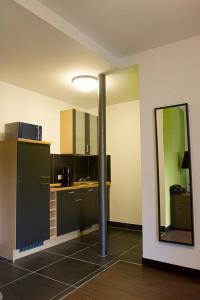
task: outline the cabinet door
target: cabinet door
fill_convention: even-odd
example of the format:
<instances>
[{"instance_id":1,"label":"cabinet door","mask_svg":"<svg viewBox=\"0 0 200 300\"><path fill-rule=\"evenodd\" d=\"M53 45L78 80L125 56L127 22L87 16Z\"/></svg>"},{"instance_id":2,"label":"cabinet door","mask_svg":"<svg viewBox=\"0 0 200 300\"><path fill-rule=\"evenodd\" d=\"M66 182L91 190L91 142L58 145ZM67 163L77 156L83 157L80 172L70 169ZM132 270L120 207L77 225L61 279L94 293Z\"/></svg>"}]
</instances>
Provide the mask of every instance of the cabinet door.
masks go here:
<instances>
[{"instance_id":1,"label":"cabinet door","mask_svg":"<svg viewBox=\"0 0 200 300\"><path fill-rule=\"evenodd\" d=\"M94 224L97 223L97 213L98 215L96 203L97 195L97 189L95 188L91 188L89 189L83 189L81 192L83 201L81 203L81 228L83 229L89 227Z\"/></svg>"},{"instance_id":2,"label":"cabinet door","mask_svg":"<svg viewBox=\"0 0 200 300\"><path fill-rule=\"evenodd\" d=\"M93 115L89 115L89 141L90 155L97 155L97 140L98 138L97 117Z\"/></svg>"},{"instance_id":3,"label":"cabinet door","mask_svg":"<svg viewBox=\"0 0 200 300\"><path fill-rule=\"evenodd\" d=\"M61 191L57 193L57 235L61 235L67 233L77 230L80 228L80 204L82 200L78 191L73 191L69 192L63 191Z\"/></svg>"},{"instance_id":4,"label":"cabinet door","mask_svg":"<svg viewBox=\"0 0 200 300\"><path fill-rule=\"evenodd\" d=\"M75 144L74 146L75 150L75 154L85 154L85 114L84 112L76 111L75 116Z\"/></svg>"},{"instance_id":5,"label":"cabinet door","mask_svg":"<svg viewBox=\"0 0 200 300\"><path fill-rule=\"evenodd\" d=\"M44 241L45 240L49 239L49 195L50 173L50 156L49 145L45 145L19 142L17 149L17 192L16 215L16 248L21 249Z\"/></svg>"}]
</instances>

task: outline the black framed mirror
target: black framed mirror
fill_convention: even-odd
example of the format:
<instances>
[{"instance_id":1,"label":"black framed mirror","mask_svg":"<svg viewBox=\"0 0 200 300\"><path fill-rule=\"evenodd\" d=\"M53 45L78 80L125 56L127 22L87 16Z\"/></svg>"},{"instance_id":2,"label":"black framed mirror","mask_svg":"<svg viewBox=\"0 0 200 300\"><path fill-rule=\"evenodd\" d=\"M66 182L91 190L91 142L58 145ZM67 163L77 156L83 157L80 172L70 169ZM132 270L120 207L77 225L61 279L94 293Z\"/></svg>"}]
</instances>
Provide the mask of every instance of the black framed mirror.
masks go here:
<instances>
[{"instance_id":1,"label":"black framed mirror","mask_svg":"<svg viewBox=\"0 0 200 300\"><path fill-rule=\"evenodd\" d=\"M189 123L188 103L155 108L156 149L157 159L157 180L158 200L159 240L163 242L183 244L193 246L194 244L193 206L192 185L191 155L190 146Z\"/></svg>"}]
</instances>

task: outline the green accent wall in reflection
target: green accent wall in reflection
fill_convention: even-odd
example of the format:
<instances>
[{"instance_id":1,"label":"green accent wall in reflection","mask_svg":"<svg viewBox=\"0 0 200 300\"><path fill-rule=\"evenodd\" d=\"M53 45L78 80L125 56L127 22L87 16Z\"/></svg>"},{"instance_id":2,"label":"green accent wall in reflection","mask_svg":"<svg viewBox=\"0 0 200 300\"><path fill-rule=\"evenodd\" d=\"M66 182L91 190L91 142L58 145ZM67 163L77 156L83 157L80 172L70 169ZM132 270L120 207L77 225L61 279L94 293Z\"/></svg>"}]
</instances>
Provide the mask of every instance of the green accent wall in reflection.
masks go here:
<instances>
[{"instance_id":1,"label":"green accent wall in reflection","mask_svg":"<svg viewBox=\"0 0 200 300\"><path fill-rule=\"evenodd\" d=\"M166 226L170 225L170 186L175 185L173 184L178 184L186 188L187 184L186 179L186 175L185 171L181 169L181 165L185 149L185 112L181 108L175 107L167 108L163 109L163 125L164 159L165 181L165 200L166 222Z\"/></svg>"}]
</instances>

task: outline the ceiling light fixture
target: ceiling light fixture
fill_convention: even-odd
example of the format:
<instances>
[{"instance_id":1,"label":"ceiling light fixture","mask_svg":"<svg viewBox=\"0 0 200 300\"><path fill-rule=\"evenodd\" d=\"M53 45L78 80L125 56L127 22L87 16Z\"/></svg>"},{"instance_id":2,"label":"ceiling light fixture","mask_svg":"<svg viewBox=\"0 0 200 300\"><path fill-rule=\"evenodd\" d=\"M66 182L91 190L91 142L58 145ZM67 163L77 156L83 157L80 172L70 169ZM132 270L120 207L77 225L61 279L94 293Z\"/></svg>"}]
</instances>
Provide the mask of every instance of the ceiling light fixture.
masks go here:
<instances>
[{"instance_id":1,"label":"ceiling light fixture","mask_svg":"<svg viewBox=\"0 0 200 300\"><path fill-rule=\"evenodd\" d=\"M72 82L77 89L81 91L88 92L96 89L98 85L98 78L94 76L86 75L80 75L82 76L77 76L72 79Z\"/></svg>"}]
</instances>

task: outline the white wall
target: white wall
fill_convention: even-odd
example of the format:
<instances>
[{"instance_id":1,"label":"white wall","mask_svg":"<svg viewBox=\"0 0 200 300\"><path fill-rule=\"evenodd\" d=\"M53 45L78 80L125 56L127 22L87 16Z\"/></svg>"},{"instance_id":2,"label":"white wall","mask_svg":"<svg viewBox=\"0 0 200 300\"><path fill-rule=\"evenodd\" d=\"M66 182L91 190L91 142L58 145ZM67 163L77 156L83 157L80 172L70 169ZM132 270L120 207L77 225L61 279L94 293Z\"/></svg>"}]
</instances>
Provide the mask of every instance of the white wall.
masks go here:
<instances>
[{"instance_id":1,"label":"white wall","mask_svg":"<svg viewBox=\"0 0 200 300\"><path fill-rule=\"evenodd\" d=\"M4 124L11 122L19 121L41 125L42 125L43 135L43 141L52 141L51 150L52 153L60 153L60 110L69 109L71 106L65 102L55 99L27 90L21 88L4 82L0 82L0 138L3 139L4 135Z\"/></svg>"},{"instance_id":2,"label":"white wall","mask_svg":"<svg viewBox=\"0 0 200 300\"><path fill-rule=\"evenodd\" d=\"M141 161L140 138L140 120L139 101L133 101L107 106L107 153L111 155L111 178L112 182L110 192L110 220L113 221L134 224L142 224L141 209L141 183L140 174L141 167L140 165Z\"/></svg>"},{"instance_id":3,"label":"white wall","mask_svg":"<svg viewBox=\"0 0 200 300\"><path fill-rule=\"evenodd\" d=\"M183 266L200 269L200 183L199 185L200 160L199 156L200 150L200 63L199 55L200 51L200 35L196 37L151 50L143 53L132 58L132 63L139 63L140 76L141 118L142 158L142 204L143 212L143 257L166 262ZM181 103L185 102L189 103L190 130L193 184L195 243L194 247L163 243L158 241L158 219L157 202L156 159L154 117L154 108L161 106Z\"/></svg>"}]
</instances>

